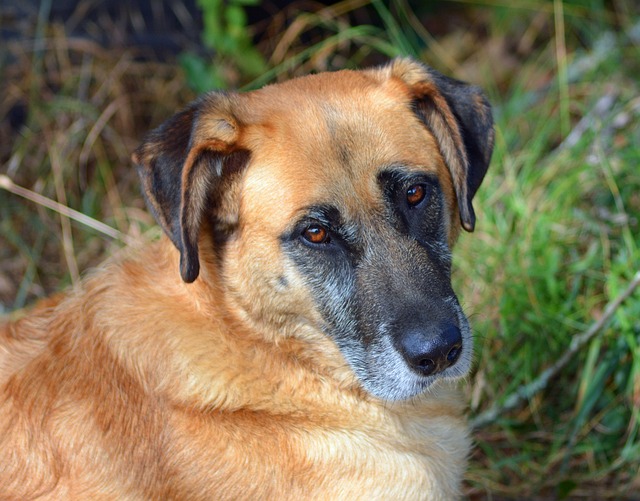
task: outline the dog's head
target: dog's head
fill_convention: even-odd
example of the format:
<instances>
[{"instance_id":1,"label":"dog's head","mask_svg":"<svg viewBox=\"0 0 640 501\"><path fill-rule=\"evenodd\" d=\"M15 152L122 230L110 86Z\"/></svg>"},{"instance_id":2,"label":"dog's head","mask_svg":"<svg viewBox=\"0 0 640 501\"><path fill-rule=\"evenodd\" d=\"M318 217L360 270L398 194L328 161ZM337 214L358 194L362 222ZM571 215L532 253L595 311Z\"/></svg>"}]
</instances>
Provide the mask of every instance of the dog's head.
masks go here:
<instances>
[{"instance_id":1,"label":"dog's head","mask_svg":"<svg viewBox=\"0 0 640 501\"><path fill-rule=\"evenodd\" d=\"M471 202L487 170L494 144L491 110L481 90L449 78L409 59L397 59L384 67L361 71L343 71L307 76L244 94L208 93L149 134L134 155L149 208L180 253L180 273L184 282L215 276L216 286L235 299L248 318L281 331L281 335L295 335L296 329L314 329L333 339L366 391L385 400L407 399L422 392L439 377L456 378L468 373L472 347L470 329L450 284L451 250L461 227L472 232L476 220Z\"/></svg>"}]
</instances>

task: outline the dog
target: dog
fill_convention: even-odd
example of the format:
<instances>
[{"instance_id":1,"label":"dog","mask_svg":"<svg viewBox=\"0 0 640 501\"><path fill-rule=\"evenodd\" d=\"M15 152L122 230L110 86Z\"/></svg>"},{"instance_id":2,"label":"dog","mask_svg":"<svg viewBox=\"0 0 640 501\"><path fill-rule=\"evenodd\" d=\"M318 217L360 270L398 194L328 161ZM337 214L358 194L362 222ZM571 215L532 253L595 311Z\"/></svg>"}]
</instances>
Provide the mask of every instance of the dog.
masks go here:
<instances>
[{"instance_id":1,"label":"dog","mask_svg":"<svg viewBox=\"0 0 640 501\"><path fill-rule=\"evenodd\" d=\"M148 134L133 156L147 204L166 236L116 257L87 275L78 287L35 306L28 314L0 326L0 498L4 500L47 499L233 500L238 499L451 499L459 496L470 442L457 382L469 372L472 355L472 332L451 286L451 250L462 228L472 232L476 220L471 202L489 167L494 135L491 108L480 89L447 77L411 59L398 58L380 67L313 74L245 93L209 92Z\"/></svg>"}]
</instances>

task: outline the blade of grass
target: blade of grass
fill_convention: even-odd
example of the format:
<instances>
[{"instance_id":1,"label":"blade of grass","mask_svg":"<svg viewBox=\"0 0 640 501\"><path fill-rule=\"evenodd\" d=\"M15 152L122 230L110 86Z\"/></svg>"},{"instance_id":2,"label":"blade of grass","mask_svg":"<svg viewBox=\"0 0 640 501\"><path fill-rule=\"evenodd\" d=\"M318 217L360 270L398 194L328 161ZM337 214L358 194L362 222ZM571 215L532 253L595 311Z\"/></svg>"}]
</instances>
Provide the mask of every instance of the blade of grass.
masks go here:
<instances>
[{"instance_id":1,"label":"blade of grass","mask_svg":"<svg viewBox=\"0 0 640 501\"><path fill-rule=\"evenodd\" d=\"M22 197L56 212L63 215L113 239L121 241L128 245L136 245L139 241L105 224L66 206L16 184L6 175L0 175L0 188Z\"/></svg>"},{"instance_id":2,"label":"blade of grass","mask_svg":"<svg viewBox=\"0 0 640 501\"><path fill-rule=\"evenodd\" d=\"M66 260L68 270L73 284L78 283L80 278L78 266L75 256L73 240L69 218L65 217L62 213L59 212L62 235L63 252ZM58 149L53 144L49 137L47 138L48 149L53 175L54 184L57 198L59 203L64 206L67 206L67 202L63 179L63 168Z\"/></svg>"},{"instance_id":3,"label":"blade of grass","mask_svg":"<svg viewBox=\"0 0 640 501\"><path fill-rule=\"evenodd\" d=\"M559 102L560 106L560 129L563 137L566 137L570 129L570 122L569 107L570 101L569 97L568 74L567 54L565 37L564 0L554 0L555 43L556 47L556 57L558 72Z\"/></svg>"},{"instance_id":4,"label":"blade of grass","mask_svg":"<svg viewBox=\"0 0 640 501\"><path fill-rule=\"evenodd\" d=\"M382 1L378 0L372 0L372 4L383 22L385 30L391 42L394 46L399 47L400 52L408 56L418 57L418 54L414 46L409 42L405 33L400 27L392 14Z\"/></svg>"}]
</instances>

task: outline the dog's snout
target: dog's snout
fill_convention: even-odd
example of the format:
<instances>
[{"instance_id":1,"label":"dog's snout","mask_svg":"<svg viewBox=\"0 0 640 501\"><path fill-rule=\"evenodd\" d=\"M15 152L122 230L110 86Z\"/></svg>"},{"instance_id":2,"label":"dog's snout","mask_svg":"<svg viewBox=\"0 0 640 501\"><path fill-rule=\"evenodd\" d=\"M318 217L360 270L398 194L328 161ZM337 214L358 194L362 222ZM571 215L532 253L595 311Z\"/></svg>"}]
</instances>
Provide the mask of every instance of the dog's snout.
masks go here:
<instances>
[{"instance_id":1,"label":"dog's snout","mask_svg":"<svg viewBox=\"0 0 640 501\"><path fill-rule=\"evenodd\" d=\"M458 359L462 350L462 335L460 329L452 323L433 327L414 326L401 333L399 341L399 348L409 367L420 375L427 376L441 372L455 363Z\"/></svg>"}]
</instances>

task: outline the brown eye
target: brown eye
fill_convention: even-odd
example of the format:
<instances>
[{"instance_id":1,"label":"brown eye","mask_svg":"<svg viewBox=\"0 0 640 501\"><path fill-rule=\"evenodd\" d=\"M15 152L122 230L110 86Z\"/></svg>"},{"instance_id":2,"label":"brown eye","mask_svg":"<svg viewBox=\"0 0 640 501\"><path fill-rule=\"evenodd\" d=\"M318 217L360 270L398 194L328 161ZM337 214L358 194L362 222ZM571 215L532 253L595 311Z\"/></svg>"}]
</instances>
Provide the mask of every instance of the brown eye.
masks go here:
<instances>
[{"instance_id":1,"label":"brown eye","mask_svg":"<svg viewBox=\"0 0 640 501\"><path fill-rule=\"evenodd\" d=\"M302 236L304 239L310 243L317 244L322 244L330 242L329 232L324 227L314 224L309 226L303 231Z\"/></svg>"},{"instance_id":2,"label":"brown eye","mask_svg":"<svg viewBox=\"0 0 640 501\"><path fill-rule=\"evenodd\" d=\"M424 184L417 184L408 188L406 194L407 201L410 207L414 207L424 200L426 194L426 190Z\"/></svg>"}]
</instances>

